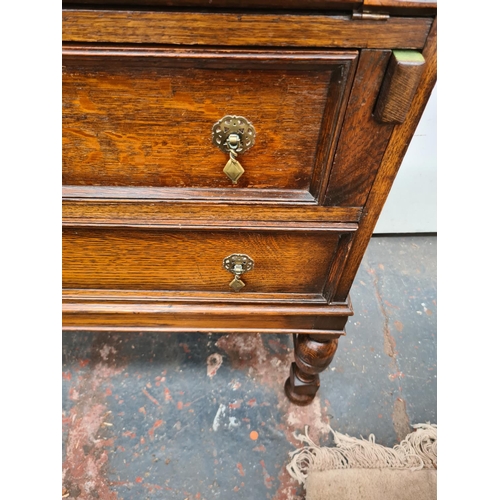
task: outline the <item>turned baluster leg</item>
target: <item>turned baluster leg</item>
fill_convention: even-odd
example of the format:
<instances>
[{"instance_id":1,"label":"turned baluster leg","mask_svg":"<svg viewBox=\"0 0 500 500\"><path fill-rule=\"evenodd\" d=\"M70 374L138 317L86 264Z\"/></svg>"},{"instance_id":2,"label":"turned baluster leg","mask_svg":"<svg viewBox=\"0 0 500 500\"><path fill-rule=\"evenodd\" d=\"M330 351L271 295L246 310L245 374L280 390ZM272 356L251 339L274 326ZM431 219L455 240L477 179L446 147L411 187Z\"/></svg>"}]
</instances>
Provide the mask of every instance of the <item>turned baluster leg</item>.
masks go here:
<instances>
[{"instance_id":1,"label":"turned baluster leg","mask_svg":"<svg viewBox=\"0 0 500 500\"><path fill-rule=\"evenodd\" d=\"M338 336L302 335L294 335L294 346L295 362L291 363L290 375L285 384L285 392L289 400L298 405L303 406L310 404L313 400L320 386L319 373L326 369L332 360L337 349L338 341Z\"/></svg>"}]
</instances>

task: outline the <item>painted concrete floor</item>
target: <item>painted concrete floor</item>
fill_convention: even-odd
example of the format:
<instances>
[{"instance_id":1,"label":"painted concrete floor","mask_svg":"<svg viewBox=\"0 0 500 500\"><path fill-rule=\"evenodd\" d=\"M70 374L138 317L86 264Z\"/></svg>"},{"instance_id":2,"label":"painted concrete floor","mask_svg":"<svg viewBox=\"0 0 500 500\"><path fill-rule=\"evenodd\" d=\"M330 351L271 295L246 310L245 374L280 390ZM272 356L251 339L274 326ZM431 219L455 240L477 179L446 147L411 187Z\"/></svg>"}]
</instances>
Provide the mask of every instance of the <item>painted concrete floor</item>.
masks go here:
<instances>
[{"instance_id":1,"label":"painted concrete floor","mask_svg":"<svg viewBox=\"0 0 500 500\"><path fill-rule=\"evenodd\" d=\"M275 335L247 335L74 333L63 332L63 395L63 491L68 499L137 500L182 499L304 499L304 491L287 473L288 453L301 446L293 434L309 424L311 436L320 444L327 445L332 443L329 427L352 436L375 434L378 443L391 447L411 431L411 423L436 422L436 236L391 236L372 239L351 291L355 315L349 320L346 337L340 339L336 356L329 369L321 374L321 388L313 405L303 408L293 406L284 395L283 388L293 356L292 337Z\"/></svg>"}]
</instances>

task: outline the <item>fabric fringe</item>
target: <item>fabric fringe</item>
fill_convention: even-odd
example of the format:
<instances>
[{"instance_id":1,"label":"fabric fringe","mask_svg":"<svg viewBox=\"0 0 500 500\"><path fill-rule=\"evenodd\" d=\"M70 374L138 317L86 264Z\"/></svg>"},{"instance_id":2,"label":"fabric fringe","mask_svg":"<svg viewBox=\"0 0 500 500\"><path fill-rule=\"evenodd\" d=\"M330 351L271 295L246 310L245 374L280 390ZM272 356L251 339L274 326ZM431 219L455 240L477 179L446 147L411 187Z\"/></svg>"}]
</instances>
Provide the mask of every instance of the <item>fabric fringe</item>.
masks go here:
<instances>
[{"instance_id":1,"label":"fabric fringe","mask_svg":"<svg viewBox=\"0 0 500 500\"><path fill-rule=\"evenodd\" d=\"M369 468L370 469L379 468L419 470L437 468L437 424L416 424L413 431L399 444L392 449L375 443L375 437L372 433L367 440L363 438L359 439L336 432L330 427L335 443L335 447L321 447L315 444L309 436L307 425L305 429L305 434L295 434L296 438L307 446L289 453L291 461L286 467L290 475L300 483L304 485L309 472L336 469Z\"/></svg>"}]
</instances>

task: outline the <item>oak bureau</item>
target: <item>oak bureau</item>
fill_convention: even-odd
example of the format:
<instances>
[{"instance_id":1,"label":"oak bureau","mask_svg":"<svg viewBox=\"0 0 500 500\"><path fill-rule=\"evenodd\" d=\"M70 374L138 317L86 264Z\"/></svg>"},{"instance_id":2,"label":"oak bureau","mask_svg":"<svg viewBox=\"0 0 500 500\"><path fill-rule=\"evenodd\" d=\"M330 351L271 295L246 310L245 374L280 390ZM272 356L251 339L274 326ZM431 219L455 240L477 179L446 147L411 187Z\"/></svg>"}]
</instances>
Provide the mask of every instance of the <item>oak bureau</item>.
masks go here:
<instances>
[{"instance_id":1,"label":"oak bureau","mask_svg":"<svg viewBox=\"0 0 500 500\"><path fill-rule=\"evenodd\" d=\"M311 403L319 387L319 374L331 362L352 309L348 293L395 176L436 81L436 2L411 0L90 0L63 1L62 24L63 52L63 330L83 330L293 334L296 357L284 388L289 400L302 406Z\"/></svg>"}]
</instances>

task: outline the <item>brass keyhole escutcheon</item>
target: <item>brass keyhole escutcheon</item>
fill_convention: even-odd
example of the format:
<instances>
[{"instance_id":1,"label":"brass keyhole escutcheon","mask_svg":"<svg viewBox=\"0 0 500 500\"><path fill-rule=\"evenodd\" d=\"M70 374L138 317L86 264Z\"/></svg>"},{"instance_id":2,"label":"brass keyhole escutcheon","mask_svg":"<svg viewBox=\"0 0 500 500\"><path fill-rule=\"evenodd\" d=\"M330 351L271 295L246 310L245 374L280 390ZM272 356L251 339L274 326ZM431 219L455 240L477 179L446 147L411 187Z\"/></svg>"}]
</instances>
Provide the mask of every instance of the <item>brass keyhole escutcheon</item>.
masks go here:
<instances>
[{"instance_id":1,"label":"brass keyhole escutcheon","mask_svg":"<svg viewBox=\"0 0 500 500\"><path fill-rule=\"evenodd\" d=\"M239 277L246 272L251 271L254 267L254 262L248 255L244 254L233 254L223 259L223 267L230 272L235 275L234 279L228 285L236 292L240 291L245 285L245 283Z\"/></svg>"},{"instance_id":2,"label":"brass keyhole escutcheon","mask_svg":"<svg viewBox=\"0 0 500 500\"><path fill-rule=\"evenodd\" d=\"M241 165L236 159L238 154L242 154L254 145L256 132L252 124L244 117L233 115L226 115L214 124L212 130L212 143L224 152L230 155L229 161L226 164L223 171L235 185L245 171Z\"/></svg>"}]
</instances>

